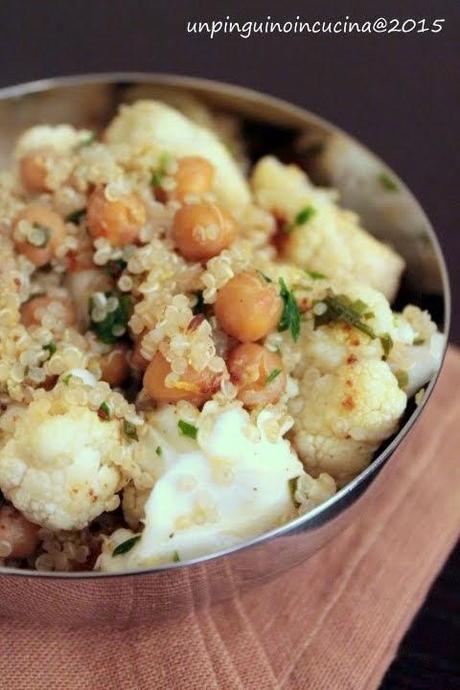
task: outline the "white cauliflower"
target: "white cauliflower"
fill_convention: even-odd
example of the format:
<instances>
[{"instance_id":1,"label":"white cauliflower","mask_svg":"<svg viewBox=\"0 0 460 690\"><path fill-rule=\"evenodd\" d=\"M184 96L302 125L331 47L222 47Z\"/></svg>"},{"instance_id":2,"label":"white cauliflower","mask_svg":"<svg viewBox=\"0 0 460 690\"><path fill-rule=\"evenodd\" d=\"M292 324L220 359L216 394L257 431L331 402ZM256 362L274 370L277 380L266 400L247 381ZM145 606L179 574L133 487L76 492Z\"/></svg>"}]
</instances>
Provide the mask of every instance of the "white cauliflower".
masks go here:
<instances>
[{"instance_id":1,"label":"white cauliflower","mask_svg":"<svg viewBox=\"0 0 460 690\"><path fill-rule=\"evenodd\" d=\"M378 446L396 430L399 419L406 406L408 396L399 388L397 380L386 362L379 360L364 360L348 364L341 364L333 371L323 374L313 369L307 369L300 382L300 396L289 404L295 420L292 437L295 446L308 471L316 476L321 472L327 472L342 486L368 464Z\"/></svg>"},{"instance_id":2,"label":"white cauliflower","mask_svg":"<svg viewBox=\"0 0 460 690\"><path fill-rule=\"evenodd\" d=\"M102 421L95 412L82 405L67 403L64 395L58 395L56 390L38 397L22 410L13 428L8 432L3 432L0 453L0 489L17 509L33 522L50 529L82 529L104 511L114 510L120 502L117 493L123 484L121 469L123 455L127 452L118 420Z\"/></svg>"},{"instance_id":3,"label":"white cauliflower","mask_svg":"<svg viewBox=\"0 0 460 690\"><path fill-rule=\"evenodd\" d=\"M108 144L138 145L147 143L156 144L161 151L180 157L195 155L206 157L215 166L215 176L213 190L220 201L233 210L246 206L250 201L251 195L246 181L237 164L227 149L213 132L193 122L175 109L160 102L152 100L141 100L130 106L122 106L119 113L108 126L104 137Z\"/></svg>"},{"instance_id":4,"label":"white cauliflower","mask_svg":"<svg viewBox=\"0 0 460 690\"><path fill-rule=\"evenodd\" d=\"M112 557L114 547L134 535L130 531L115 532L105 545L96 567L106 571L148 566L180 559L185 560L215 552L274 528L296 515L290 487L290 480L303 475L303 468L289 444L279 433L275 440L271 440L272 427L276 420L274 413L267 409L260 413L255 424L238 403L220 409L212 402L206 404L201 414L180 420L177 406L167 406L152 415L149 421L152 431L144 436L146 469L157 478L145 505L144 529L140 538L131 550L123 555ZM192 425L184 428L191 436L182 435L177 420ZM195 428L199 428L197 438L193 438Z\"/></svg>"},{"instance_id":5,"label":"white cauliflower","mask_svg":"<svg viewBox=\"0 0 460 690\"><path fill-rule=\"evenodd\" d=\"M50 148L61 154L69 154L79 146L87 141L92 135L91 131L83 129L79 131L70 125L64 124L54 126L46 125L37 125L26 130L17 141L14 153L15 158L20 158L28 153L37 149Z\"/></svg>"},{"instance_id":6,"label":"white cauliflower","mask_svg":"<svg viewBox=\"0 0 460 690\"><path fill-rule=\"evenodd\" d=\"M337 205L335 193L312 185L303 171L295 165L284 165L275 158L269 156L261 159L254 168L251 180L256 202L263 208L292 224L301 210L308 209L306 220L287 233L283 248L283 254L286 259L306 268L339 278L350 275L362 282L378 289L391 301L396 294L404 265L403 259L392 249L379 241L359 226L358 218L354 213L340 209Z\"/></svg>"},{"instance_id":7,"label":"white cauliflower","mask_svg":"<svg viewBox=\"0 0 460 690\"><path fill-rule=\"evenodd\" d=\"M294 499L299 505L298 512L302 515L319 506L335 494L336 490L336 484L333 478L326 473L321 473L317 479L313 478L309 474L305 473L298 478L294 495Z\"/></svg>"}]
</instances>

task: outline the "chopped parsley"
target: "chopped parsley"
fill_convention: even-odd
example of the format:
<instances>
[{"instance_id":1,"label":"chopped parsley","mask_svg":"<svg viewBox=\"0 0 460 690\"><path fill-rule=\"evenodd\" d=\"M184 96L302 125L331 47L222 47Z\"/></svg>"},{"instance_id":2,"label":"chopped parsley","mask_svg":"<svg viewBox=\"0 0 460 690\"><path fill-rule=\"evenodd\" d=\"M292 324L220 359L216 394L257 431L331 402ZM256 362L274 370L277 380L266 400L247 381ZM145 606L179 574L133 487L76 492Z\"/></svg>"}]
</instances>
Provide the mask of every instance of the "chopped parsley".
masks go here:
<instances>
[{"instance_id":1,"label":"chopped parsley","mask_svg":"<svg viewBox=\"0 0 460 690\"><path fill-rule=\"evenodd\" d=\"M290 233L298 226L304 225L306 223L316 214L315 208L309 205L299 211L296 215L292 223L287 223L284 227L285 232Z\"/></svg>"},{"instance_id":2,"label":"chopped parsley","mask_svg":"<svg viewBox=\"0 0 460 690\"><path fill-rule=\"evenodd\" d=\"M182 419L178 421L178 426L180 431L182 435L195 439L197 438L198 428L192 424L189 423Z\"/></svg>"},{"instance_id":3,"label":"chopped parsley","mask_svg":"<svg viewBox=\"0 0 460 690\"><path fill-rule=\"evenodd\" d=\"M327 276L319 272L311 270L305 269L305 273L311 278L315 280L327 279Z\"/></svg>"},{"instance_id":4,"label":"chopped parsley","mask_svg":"<svg viewBox=\"0 0 460 690\"><path fill-rule=\"evenodd\" d=\"M70 373L69 373L62 378L62 382L66 385L68 386L71 378L72 378L73 375Z\"/></svg>"},{"instance_id":5,"label":"chopped parsley","mask_svg":"<svg viewBox=\"0 0 460 690\"><path fill-rule=\"evenodd\" d=\"M274 368L266 378L264 386L265 385L267 385L274 381L281 372L282 370L279 368Z\"/></svg>"},{"instance_id":6,"label":"chopped parsley","mask_svg":"<svg viewBox=\"0 0 460 690\"><path fill-rule=\"evenodd\" d=\"M132 300L130 296L126 294L122 294L107 292L104 294L108 298L115 295L118 299L118 306L114 311L107 313L104 319L99 322L93 321L91 318L90 325L90 329L95 332L99 340L107 344L112 344L116 343L118 339L124 335L132 310ZM95 306L92 296L89 301L89 311L91 316L92 311Z\"/></svg>"},{"instance_id":7,"label":"chopped parsley","mask_svg":"<svg viewBox=\"0 0 460 690\"><path fill-rule=\"evenodd\" d=\"M115 259L109 260L105 266L105 270L108 274L110 276L114 278L118 278L126 267L128 263L124 259L118 258L120 259Z\"/></svg>"},{"instance_id":8,"label":"chopped parsley","mask_svg":"<svg viewBox=\"0 0 460 690\"><path fill-rule=\"evenodd\" d=\"M398 382L398 386L402 389L403 389L408 385L409 381L409 376L407 371L402 370L398 370L394 372L394 374Z\"/></svg>"},{"instance_id":9,"label":"chopped parsley","mask_svg":"<svg viewBox=\"0 0 460 690\"><path fill-rule=\"evenodd\" d=\"M140 538L140 534L136 536L131 538L121 543L116 547L112 553L112 557L116 557L116 556L124 554L130 551L134 546Z\"/></svg>"},{"instance_id":10,"label":"chopped parsley","mask_svg":"<svg viewBox=\"0 0 460 690\"><path fill-rule=\"evenodd\" d=\"M79 224L80 221L85 217L86 213L86 209L82 208L74 211L70 213L65 217L65 221L70 223Z\"/></svg>"},{"instance_id":11,"label":"chopped parsley","mask_svg":"<svg viewBox=\"0 0 460 690\"><path fill-rule=\"evenodd\" d=\"M57 348L56 344L54 341L50 341L49 343L43 346L43 350L46 350L49 354L49 358L56 352Z\"/></svg>"},{"instance_id":12,"label":"chopped parsley","mask_svg":"<svg viewBox=\"0 0 460 690\"><path fill-rule=\"evenodd\" d=\"M173 554L173 562L180 562L181 560L180 556L177 550L175 550Z\"/></svg>"},{"instance_id":13,"label":"chopped parsley","mask_svg":"<svg viewBox=\"0 0 460 690\"><path fill-rule=\"evenodd\" d=\"M340 321L354 327L374 339L376 335L373 329L363 321L363 318L371 318L373 314L369 311L369 307L361 300L352 301L348 296L342 294L336 295L331 293L322 300L318 300L315 304L324 304L326 308L323 313L314 315L314 328L334 322Z\"/></svg>"},{"instance_id":14,"label":"chopped parsley","mask_svg":"<svg viewBox=\"0 0 460 690\"><path fill-rule=\"evenodd\" d=\"M300 333L300 312L293 292L289 290L283 278L279 278L280 294L284 304L283 311L278 326L278 331L281 332L289 330L294 341L298 340Z\"/></svg>"},{"instance_id":15,"label":"chopped parsley","mask_svg":"<svg viewBox=\"0 0 460 690\"><path fill-rule=\"evenodd\" d=\"M98 410L98 415L101 420L106 421L110 420L111 416L111 411L109 406L107 402L104 401L99 407Z\"/></svg>"},{"instance_id":16,"label":"chopped parsley","mask_svg":"<svg viewBox=\"0 0 460 690\"><path fill-rule=\"evenodd\" d=\"M257 272L267 283L271 283L273 282L272 279L262 272L263 271L257 270Z\"/></svg>"},{"instance_id":17,"label":"chopped parsley","mask_svg":"<svg viewBox=\"0 0 460 690\"><path fill-rule=\"evenodd\" d=\"M77 145L77 149L83 148L92 144L96 141L96 133L94 132L90 132L85 139L81 139L83 140Z\"/></svg>"},{"instance_id":18,"label":"chopped parsley","mask_svg":"<svg viewBox=\"0 0 460 690\"><path fill-rule=\"evenodd\" d=\"M203 297L203 291L199 291L195 293L196 295L197 300L195 304L192 309L193 314L196 315L204 313L205 307L205 305Z\"/></svg>"},{"instance_id":19,"label":"chopped parsley","mask_svg":"<svg viewBox=\"0 0 460 690\"><path fill-rule=\"evenodd\" d=\"M137 441L138 439L137 429L135 425L130 422L124 419L123 424L123 431L125 435L129 440L133 441Z\"/></svg>"},{"instance_id":20,"label":"chopped parsley","mask_svg":"<svg viewBox=\"0 0 460 690\"><path fill-rule=\"evenodd\" d=\"M386 360L394 344L392 339L389 333L386 333L381 336L380 337L380 341L383 349L384 355L383 359Z\"/></svg>"},{"instance_id":21,"label":"chopped parsley","mask_svg":"<svg viewBox=\"0 0 460 690\"><path fill-rule=\"evenodd\" d=\"M162 449L161 446L157 446L156 451L155 449L155 454L156 452L157 456L161 457L162 453Z\"/></svg>"},{"instance_id":22,"label":"chopped parsley","mask_svg":"<svg viewBox=\"0 0 460 690\"><path fill-rule=\"evenodd\" d=\"M399 188L396 182L385 172L381 172L378 176L378 180L383 188L388 191L393 192L398 191Z\"/></svg>"},{"instance_id":23,"label":"chopped parsley","mask_svg":"<svg viewBox=\"0 0 460 690\"><path fill-rule=\"evenodd\" d=\"M168 160L167 154L163 154L160 158L159 164L158 168L153 171L152 173L150 182L154 189L161 187L162 184L166 175L166 167Z\"/></svg>"}]
</instances>

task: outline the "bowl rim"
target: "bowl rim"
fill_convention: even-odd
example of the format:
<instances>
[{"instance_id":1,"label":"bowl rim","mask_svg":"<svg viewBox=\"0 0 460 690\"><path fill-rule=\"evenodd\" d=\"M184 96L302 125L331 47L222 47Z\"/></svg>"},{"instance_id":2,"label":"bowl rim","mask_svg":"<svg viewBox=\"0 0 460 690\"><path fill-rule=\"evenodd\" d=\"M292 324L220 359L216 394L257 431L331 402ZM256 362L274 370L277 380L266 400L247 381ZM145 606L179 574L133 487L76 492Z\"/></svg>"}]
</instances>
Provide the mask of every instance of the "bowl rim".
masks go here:
<instances>
[{"instance_id":1,"label":"bowl rim","mask_svg":"<svg viewBox=\"0 0 460 690\"><path fill-rule=\"evenodd\" d=\"M93 571L71 572L51 572L5 567L0 567L0 576L29 577L43 579L88 580L116 577L132 577L192 567L245 550L278 537L285 536L310 523L314 523L316 518L341 501L378 472L413 428L425 407L439 378L447 352L451 322L451 295L449 275L442 248L432 224L420 202L408 186L381 157L356 137L327 119L286 100L258 90L219 80L162 72L121 71L88 73L58 76L0 87L0 103L6 100L66 87L129 82L144 84L152 83L174 87L202 89L222 94L239 96L247 102L264 102L295 116L307 119L331 132L343 135L383 163L401 188L418 208L425 223L425 228L435 254L442 281L444 309L444 329L445 339L440 367L426 387L423 399L384 450L377 454L368 466L352 480L326 501L309 512L267 532L222 550L186 561L124 571L108 572Z\"/></svg>"}]
</instances>

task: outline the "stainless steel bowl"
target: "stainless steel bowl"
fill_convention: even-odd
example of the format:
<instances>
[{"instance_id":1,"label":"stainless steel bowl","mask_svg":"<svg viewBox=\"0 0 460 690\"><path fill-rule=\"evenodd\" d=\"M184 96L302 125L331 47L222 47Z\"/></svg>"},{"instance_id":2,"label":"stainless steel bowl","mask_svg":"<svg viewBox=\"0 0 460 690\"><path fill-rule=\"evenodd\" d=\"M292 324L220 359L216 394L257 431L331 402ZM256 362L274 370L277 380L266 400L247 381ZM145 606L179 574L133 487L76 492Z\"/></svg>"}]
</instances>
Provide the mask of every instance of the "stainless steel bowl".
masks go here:
<instances>
[{"instance_id":1,"label":"stainless steel bowl","mask_svg":"<svg viewBox=\"0 0 460 690\"><path fill-rule=\"evenodd\" d=\"M396 303L413 302L430 310L442 331L449 332L450 296L446 267L436 236L420 205L401 180L379 159L354 139L319 117L283 101L249 90L212 81L166 75L128 73L82 76L41 81L0 90L0 159L3 164L18 133L31 124L67 122L80 126L98 127L108 120L120 103L151 94L178 104L186 93L221 112L239 115L250 144L250 155L257 156L271 152L304 165L314 181L339 188L344 206L357 210L370 232L394 245L404 255L408 266ZM91 573L60 574L1 569L0 615L66 625L90 625L105 624L122 627L184 615L199 606L225 600L238 590L266 581L304 561L350 523L363 509L363 500L372 498L373 490L385 490L381 472L419 416L435 384L436 377L430 382L422 406L410 404L398 434L384 445L370 466L326 503L306 515L249 542L210 557L122 575ZM393 193L377 182L382 171L397 182L398 191Z\"/></svg>"}]
</instances>

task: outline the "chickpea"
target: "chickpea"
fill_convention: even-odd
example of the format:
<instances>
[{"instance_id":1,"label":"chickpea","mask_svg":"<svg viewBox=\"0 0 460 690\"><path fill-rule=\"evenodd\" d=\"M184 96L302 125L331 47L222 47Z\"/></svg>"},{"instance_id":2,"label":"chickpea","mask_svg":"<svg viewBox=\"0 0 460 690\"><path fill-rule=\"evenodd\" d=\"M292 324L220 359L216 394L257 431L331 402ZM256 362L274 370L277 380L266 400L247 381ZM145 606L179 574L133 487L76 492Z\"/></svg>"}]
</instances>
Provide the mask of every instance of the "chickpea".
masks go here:
<instances>
[{"instance_id":1,"label":"chickpea","mask_svg":"<svg viewBox=\"0 0 460 690\"><path fill-rule=\"evenodd\" d=\"M189 261L205 261L218 254L235 240L238 230L236 222L232 216L224 209L216 204L208 203L200 203L184 206L175 213L173 224L173 233L177 248L181 255Z\"/></svg>"},{"instance_id":2,"label":"chickpea","mask_svg":"<svg viewBox=\"0 0 460 690\"><path fill-rule=\"evenodd\" d=\"M18 511L13 506L7 505L3 505L0 509L0 540L8 543L12 546L8 558L24 558L32 555L38 546L39 540L38 534L39 526L30 522Z\"/></svg>"},{"instance_id":3,"label":"chickpea","mask_svg":"<svg viewBox=\"0 0 460 690\"><path fill-rule=\"evenodd\" d=\"M107 238L113 246L123 246L135 242L138 237L139 232L146 222L146 210L142 199L134 194L126 194L114 202L106 198L104 187L97 187L89 197L86 217L89 230L94 238L103 237Z\"/></svg>"},{"instance_id":4,"label":"chickpea","mask_svg":"<svg viewBox=\"0 0 460 690\"><path fill-rule=\"evenodd\" d=\"M46 181L48 170L46 164L46 158L52 159L56 152L50 147L36 148L20 159L19 164L19 170L22 184L27 191L34 193L38 193L50 191Z\"/></svg>"},{"instance_id":5,"label":"chickpea","mask_svg":"<svg viewBox=\"0 0 460 690\"><path fill-rule=\"evenodd\" d=\"M158 402L167 403L173 403L183 399L201 406L218 389L220 378L217 374L208 370L197 372L189 366L181 377L176 387L168 387L165 382L165 378L171 371L170 365L161 352L157 352L145 371L143 380L144 388L149 396Z\"/></svg>"},{"instance_id":6,"label":"chickpea","mask_svg":"<svg viewBox=\"0 0 460 690\"><path fill-rule=\"evenodd\" d=\"M28 205L17 217L15 222L16 228L21 221L26 221L43 234L43 238L38 245L33 243L30 239L23 239L15 241L17 251L27 257L35 266L40 267L45 265L50 262L55 255L55 251L64 239L66 232L64 221L59 215L43 204L35 202Z\"/></svg>"},{"instance_id":7,"label":"chickpea","mask_svg":"<svg viewBox=\"0 0 460 690\"><path fill-rule=\"evenodd\" d=\"M227 363L232 382L237 386L238 392L237 398L242 401L245 406L250 409L260 405L266 405L278 401L286 387L286 375L284 371L282 361L279 355L256 343L243 343L230 352Z\"/></svg>"},{"instance_id":8,"label":"chickpea","mask_svg":"<svg viewBox=\"0 0 460 690\"><path fill-rule=\"evenodd\" d=\"M62 307L59 316L63 325L67 327L74 325L77 318L75 306L70 299L62 298L54 298L43 295L31 299L22 306L21 311L22 323L27 327L35 325L40 325L44 314L49 308L51 304L59 303Z\"/></svg>"},{"instance_id":9,"label":"chickpea","mask_svg":"<svg viewBox=\"0 0 460 690\"><path fill-rule=\"evenodd\" d=\"M133 368L138 371L143 372L145 371L149 363L149 361L142 355L141 350L142 336L143 338L144 332L138 338L135 343L130 357L130 363Z\"/></svg>"},{"instance_id":10,"label":"chickpea","mask_svg":"<svg viewBox=\"0 0 460 690\"><path fill-rule=\"evenodd\" d=\"M277 326L282 312L283 304L274 284L267 283L261 275L244 272L235 276L219 290L214 307L216 317L224 330L230 335L243 342L254 342L264 337Z\"/></svg>"},{"instance_id":11,"label":"chickpea","mask_svg":"<svg viewBox=\"0 0 460 690\"><path fill-rule=\"evenodd\" d=\"M118 346L113 349L102 357L100 362L101 372L101 379L113 386L120 386L128 377L130 373L130 369L127 357L127 348L123 346Z\"/></svg>"},{"instance_id":12,"label":"chickpea","mask_svg":"<svg viewBox=\"0 0 460 690\"><path fill-rule=\"evenodd\" d=\"M214 175L214 168L211 163L204 158L198 156L182 157L178 162L178 169L174 176L176 186L167 197L172 199L182 201L189 195L196 195L198 196L210 191Z\"/></svg>"}]
</instances>

